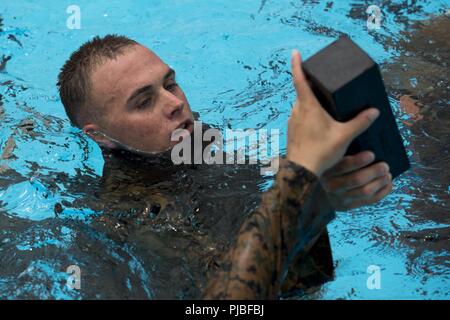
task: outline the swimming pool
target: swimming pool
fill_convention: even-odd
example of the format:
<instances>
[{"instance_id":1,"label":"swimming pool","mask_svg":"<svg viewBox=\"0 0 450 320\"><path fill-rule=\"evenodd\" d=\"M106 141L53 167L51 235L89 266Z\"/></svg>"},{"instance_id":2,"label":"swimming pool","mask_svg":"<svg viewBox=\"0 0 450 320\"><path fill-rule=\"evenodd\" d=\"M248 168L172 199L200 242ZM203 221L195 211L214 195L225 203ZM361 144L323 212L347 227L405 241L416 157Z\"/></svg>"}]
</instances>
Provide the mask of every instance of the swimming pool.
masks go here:
<instances>
[{"instance_id":1,"label":"swimming pool","mask_svg":"<svg viewBox=\"0 0 450 320\"><path fill-rule=\"evenodd\" d=\"M66 22L70 14L65 11L72 1L2 1L0 16L0 148L0 299L30 298L53 299L112 298L159 298L154 288L168 284L160 279L159 269L178 267L181 260L158 261L158 250L149 252L130 243L124 243L90 224L108 208L98 202L96 186L102 174L103 159L99 148L69 124L55 87L58 70L68 57L81 43L94 36L110 33L124 34L151 48L173 67L194 111L199 112L203 121L220 128L279 128L281 135L281 150L285 151L286 125L294 95L290 75L289 58L291 49L298 48L306 58L343 34L347 34L381 64L392 106L414 168L395 181L393 193L376 205L340 213L329 227L335 266L335 279L316 290L295 298L310 299L448 299L450 294L450 212L449 102L448 61L450 1L273 1L269 0L249 1L112 1L99 2L76 1L81 13L81 29L68 29ZM368 31L366 8L373 4L378 5L384 14L379 30ZM71 265L81 266L82 290L67 288L67 267ZM381 289L368 289L369 266L380 267ZM195 294L168 288L172 295L181 298ZM195 194L187 194L180 202L188 205ZM263 190L271 181L260 181L257 186ZM419 100L419 105L412 103L413 98ZM229 191L228 197L238 196Z\"/></svg>"}]
</instances>

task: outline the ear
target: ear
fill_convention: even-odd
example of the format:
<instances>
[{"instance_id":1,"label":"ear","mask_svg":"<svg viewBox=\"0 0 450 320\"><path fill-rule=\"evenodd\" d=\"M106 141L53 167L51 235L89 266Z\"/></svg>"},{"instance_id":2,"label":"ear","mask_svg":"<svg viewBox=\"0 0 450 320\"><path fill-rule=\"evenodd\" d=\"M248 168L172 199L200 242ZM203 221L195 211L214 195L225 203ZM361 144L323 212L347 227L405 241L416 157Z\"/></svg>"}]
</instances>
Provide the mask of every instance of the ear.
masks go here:
<instances>
[{"instance_id":1,"label":"ear","mask_svg":"<svg viewBox=\"0 0 450 320\"><path fill-rule=\"evenodd\" d=\"M104 134L96 124L88 124L83 127L83 132L92 139L98 144L108 149L115 149L118 147L117 143L113 141Z\"/></svg>"}]
</instances>

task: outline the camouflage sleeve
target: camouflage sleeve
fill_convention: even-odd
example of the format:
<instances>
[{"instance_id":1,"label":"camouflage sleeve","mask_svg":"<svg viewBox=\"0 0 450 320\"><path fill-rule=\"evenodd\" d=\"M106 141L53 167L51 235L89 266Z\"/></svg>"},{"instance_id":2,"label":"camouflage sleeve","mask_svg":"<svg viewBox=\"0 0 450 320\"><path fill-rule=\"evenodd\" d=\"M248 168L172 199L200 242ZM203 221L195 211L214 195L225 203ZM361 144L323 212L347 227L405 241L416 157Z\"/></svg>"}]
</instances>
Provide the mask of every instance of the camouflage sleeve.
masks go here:
<instances>
[{"instance_id":1,"label":"camouflage sleeve","mask_svg":"<svg viewBox=\"0 0 450 320\"><path fill-rule=\"evenodd\" d=\"M281 159L279 169L274 186L263 195L261 204L246 220L239 231L235 242L221 263L219 270L210 280L204 294L204 298L209 299L273 299L278 297L280 293L280 286L293 259L301 252L308 252L320 235L329 221L333 220L334 214L317 212L309 209L312 204L311 198L315 188L319 182L317 178L313 173L301 166L286 159Z\"/></svg>"},{"instance_id":2,"label":"camouflage sleeve","mask_svg":"<svg viewBox=\"0 0 450 320\"><path fill-rule=\"evenodd\" d=\"M281 297L286 298L294 295L296 296L308 293L312 293L318 289L326 282L332 280L334 268L330 242L327 229L325 227L321 234L316 241L313 241L314 245L307 252L303 251L299 252L289 267L288 273L281 286ZM311 196L312 205L308 210L311 210L310 214L317 215L322 214L326 214L330 216L335 216L335 210L329 201L327 194L321 184L317 184Z\"/></svg>"}]
</instances>

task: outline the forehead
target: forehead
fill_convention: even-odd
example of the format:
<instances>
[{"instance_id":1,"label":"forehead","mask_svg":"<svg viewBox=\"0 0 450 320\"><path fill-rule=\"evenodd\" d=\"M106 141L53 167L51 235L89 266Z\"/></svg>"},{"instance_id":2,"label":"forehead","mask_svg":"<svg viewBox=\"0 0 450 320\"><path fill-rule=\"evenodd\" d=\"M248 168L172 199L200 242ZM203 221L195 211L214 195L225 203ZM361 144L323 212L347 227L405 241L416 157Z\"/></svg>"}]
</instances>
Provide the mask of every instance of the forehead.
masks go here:
<instances>
[{"instance_id":1,"label":"forehead","mask_svg":"<svg viewBox=\"0 0 450 320\"><path fill-rule=\"evenodd\" d=\"M119 55L114 59L109 59L94 70L91 75L92 85L92 97L102 104L116 100L126 100L133 91L143 86L156 83L161 80L169 69L169 68L157 55L144 46L136 45L126 49L123 54Z\"/></svg>"}]
</instances>

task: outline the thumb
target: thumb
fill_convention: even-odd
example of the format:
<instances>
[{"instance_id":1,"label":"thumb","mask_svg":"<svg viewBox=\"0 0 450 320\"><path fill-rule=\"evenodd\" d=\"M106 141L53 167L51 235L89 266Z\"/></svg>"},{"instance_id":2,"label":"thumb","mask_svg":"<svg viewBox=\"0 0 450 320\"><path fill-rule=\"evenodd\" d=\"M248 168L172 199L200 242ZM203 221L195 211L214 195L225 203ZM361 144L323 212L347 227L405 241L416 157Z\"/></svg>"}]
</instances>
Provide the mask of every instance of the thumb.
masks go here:
<instances>
[{"instance_id":1,"label":"thumb","mask_svg":"<svg viewBox=\"0 0 450 320\"><path fill-rule=\"evenodd\" d=\"M300 54L297 50L292 50L292 57L291 62L292 74L293 80L297 95L298 98L303 99L314 95L309 85L303 70L302 65L302 58Z\"/></svg>"},{"instance_id":2,"label":"thumb","mask_svg":"<svg viewBox=\"0 0 450 320\"><path fill-rule=\"evenodd\" d=\"M352 140L368 129L377 118L379 115L379 110L375 108L370 108L361 112L355 117L345 123L347 130L348 137Z\"/></svg>"}]
</instances>

